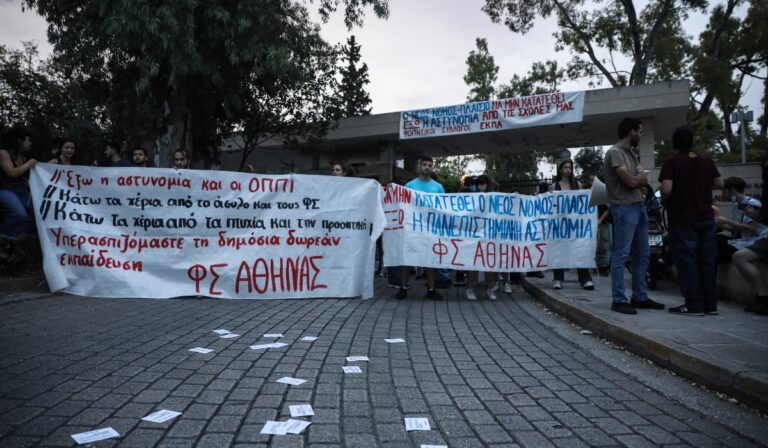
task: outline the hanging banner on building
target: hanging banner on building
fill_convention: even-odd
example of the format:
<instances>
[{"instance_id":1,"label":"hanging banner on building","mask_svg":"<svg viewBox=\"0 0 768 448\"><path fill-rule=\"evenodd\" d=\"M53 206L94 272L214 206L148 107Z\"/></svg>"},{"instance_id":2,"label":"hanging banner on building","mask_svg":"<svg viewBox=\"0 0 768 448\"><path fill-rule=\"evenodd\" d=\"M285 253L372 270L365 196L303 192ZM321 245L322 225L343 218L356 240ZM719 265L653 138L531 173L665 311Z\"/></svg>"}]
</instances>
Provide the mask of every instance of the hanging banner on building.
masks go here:
<instances>
[{"instance_id":1,"label":"hanging banner on building","mask_svg":"<svg viewBox=\"0 0 768 448\"><path fill-rule=\"evenodd\" d=\"M385 251L384 262L386 266L418 266L473 271L522 272L561 268L595 268L596 230L596 208L589 206L590 190L560 191L533 196L501 193L470 193L446 194L424 193L396 185L390 185L384 197L384 210L387 220L383 235Z\"/></svg>"},{"instance_id":2,"label":"hanging banner on building","mask_svg":"<svg viewBox=\"0 0 768 448\"><path fill-rule=\"evenodd\" d=\"M44 256L44 270L51 290L87 296L161 298L184 296L254 299L321 297L372 297L375 242L383 227L382 190L377 181L342 177L298 175L259 175L218 171L129 168L66 167L39 163L33 170L30 181L38 229Z\"/></svg>"},{"instance_id":3,"label":"hanging banner on building","mask_svg":"<svg viewBox=\"0 0 768 448\"><path fill-rule=\"evenodd\" d=\"M494 131L526 127L579 122L583 119L585 91L576 92L559 92L522 97L486 101L402 112L400 116L400 139L409 139Z\"/></svg>"}]
</instances>

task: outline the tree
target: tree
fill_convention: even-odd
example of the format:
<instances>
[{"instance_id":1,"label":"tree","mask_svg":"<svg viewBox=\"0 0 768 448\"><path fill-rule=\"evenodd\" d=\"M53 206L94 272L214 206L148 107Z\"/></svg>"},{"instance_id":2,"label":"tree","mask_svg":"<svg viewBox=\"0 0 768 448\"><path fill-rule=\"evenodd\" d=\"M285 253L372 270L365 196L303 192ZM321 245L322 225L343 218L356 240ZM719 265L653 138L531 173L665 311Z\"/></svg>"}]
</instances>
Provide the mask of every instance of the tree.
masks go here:
<instances>
[{"instance_id":1,"label":"tree","mask_svg":"<svg viewBox=\"0 0 768 448\"><path fill-rule=\"evenodd\" d=\"M602 178L604 173L603 154L601 148L591 147L585 147L580 150L574 158L575 165L581 170L581 175L588 173L594 174L597 178Z\"/></svg>"},{"instance_id":2,"label":"tree","mask_svg":"<svg viewBox=\"0 0 768 448\"><path fill-rule=\"evenodd\" d=\"M293 45L317 45L315 53L325 51L318 36L318 27L310 23L304 1L272 0L245 2L180 0L176 1L42 0L25 0L26 4L36 9L48 22L50 38L59 61L69 69L68 75L100 87L98 91L108 96L103 102L115 121L149 111L150 131L164 161L176 148L183 147L192 150L213 146L238 123L249 121L253 126L263 114L263 101L249 102L257 110L248 110L246 96L256 90L269 98L272 94L295 99L288 91L307 92L303 86L288 86L290 82L311 82L296 65L307 59L295 55ZM364 7L371 6L379 17L387 17L387 0L321 0L318 7L324 20L343 3L346 22L350 25L362 23ZM271 115L289 121L302 115L300 109L282 109ZM306 37L306 43L296 39L297 34Z\"/></svg>"},{"instance_id":3,"label":"tree","mask_svg":"<svg viewBox=\"0 0 768 448\"><path fill-rule=\"evenodd\" d=\"M101 133L92 109L82 101L75 86L63 76L58 66L50 61L40 60L36 46L25 42L22 50L12 50L0 45L0 104L4 104L0 111L0 132L13 125L20 124L29 128L32 133L33 151L46 162L50 152L53 138L64 136L74 139L78 145L78 159L82 162L90 159L101 150L101 140L93 138Z\"/></svg>"},{"instance_id":4,"label":"tree","mask_svg":"<svg viewBox=\"0 0 768 448\"><path fill-rule=\"evenodd\" d=\"M341 117L350 117L366 115L370 115L371 109L371 100L368 94L365 90L365 86L369 84L368 69L367 64L363 63L358 69L358 65L361 59L360 51L361 47L356 43L355 36L353 35L347 39L347 45L342 46L341 59L345 66L340 67L341 81L339 88L342 103L341 106Z\"/></svg>"},{"instance_id":5,"label":"tree","mask_svg":"<svg viewBox=\"0 0 768 448\"><path fill-rule=\"evenodd\" d=\"M466 61L467 72L463 79L471 89L466 99L471 102L489 100L495 98L505 98L510 89L503 90L499 95L495 84L499 68L496 63L488 48L487 40L483 38L476 38L476 50L471 51ZM495 181L517 180L535 177L537 171L538 153L525 153L503 152L504 153L481 154L477 157L485 160L485 172Z\"/></svg>"},{"instance_id":6,"label":"tree","mask_svg":"<svg viewBox=\"0 0 768 448\"><path fill-rule=\"evenodd\" d=\"M557 19L556 50L570 52L573 56L566 69L569 79L589 78L598 82L606 81L614 86L642 84L657 79L666 79L669 74L679 71L680 57L677 46L669 44L685 42L681 22L690 12L705 11L707 2L703 0L651 0L639 13L632 0L614 0L601 3L599 7L587 11L582 0L486 0L483 9L495 23L502 22L513 32L524 34L531 30L536 18L554 15ZM615 66L616 54L627 56L631 62L629 69L620 69Z\"/></svg>"}]
</instances>

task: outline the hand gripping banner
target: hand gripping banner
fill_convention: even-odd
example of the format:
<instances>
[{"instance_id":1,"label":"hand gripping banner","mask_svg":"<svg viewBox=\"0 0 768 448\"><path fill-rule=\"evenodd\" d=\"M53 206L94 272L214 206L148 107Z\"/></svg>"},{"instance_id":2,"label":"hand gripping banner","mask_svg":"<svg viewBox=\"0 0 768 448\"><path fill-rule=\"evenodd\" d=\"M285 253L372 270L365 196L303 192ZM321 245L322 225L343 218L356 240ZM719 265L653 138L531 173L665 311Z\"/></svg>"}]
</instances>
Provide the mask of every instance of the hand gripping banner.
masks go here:
<instances>
[{"instance_id":1,"label":"hand gripping banner","mask_svg":"<svg viewBox=\"0 0 768 448\"><path fill-rule=\"evenodd\" d=\"M390 184L384 197L384 212L387 218L383 239L385 248L384 265L389 266L417 266L475 271L522 272L561 268L595 268L595 256L597 227L596 208L589 206L590 190L560 191L533 196L501 193L471 193L443 194L425 193Z\"/></svg>"},{"instance_id":2,"label":"hand gripping banner","mask_svg":"<svg viewBox=\"0 0 768 448\"><path fill-rule=\"evenodd\" d=\"M381 187L373 180L341 177L298 175L259 175L219 171L130 168L67 167L40 163L32 171L30 182L39 236L44 256L44 270L51 290L87 296L161 298L198 295L222 298L262 299L316 297L372 297L375 242L384 224Z\"/></svg>"}]
</instances>

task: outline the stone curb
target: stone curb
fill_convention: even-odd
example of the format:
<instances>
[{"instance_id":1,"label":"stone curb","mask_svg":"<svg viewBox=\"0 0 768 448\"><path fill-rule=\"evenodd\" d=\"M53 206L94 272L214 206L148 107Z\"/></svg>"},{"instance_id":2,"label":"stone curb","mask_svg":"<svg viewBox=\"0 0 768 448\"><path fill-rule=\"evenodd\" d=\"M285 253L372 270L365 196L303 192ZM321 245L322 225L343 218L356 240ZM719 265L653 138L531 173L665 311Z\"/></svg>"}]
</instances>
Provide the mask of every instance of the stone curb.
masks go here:
<instances>
[{"instance_id":1,"label":"stone curb","mask_svg":"<svg viewBox=\"0 0 768 448\"><path fill-rule=\"evenodd\" d=\"M739 370L739 366L722 361L708 360L702 354L672 346L660 340L654 340L621 327L570 304L523 278L522 283L525 290L550 309L578 325L591 331L598 336L621 345L631 352L648 359L660 366L668 369L683 377L732 396L746 404L764 412L768 412L768 377L762 372Z\"/></svg>"}]
</instances>

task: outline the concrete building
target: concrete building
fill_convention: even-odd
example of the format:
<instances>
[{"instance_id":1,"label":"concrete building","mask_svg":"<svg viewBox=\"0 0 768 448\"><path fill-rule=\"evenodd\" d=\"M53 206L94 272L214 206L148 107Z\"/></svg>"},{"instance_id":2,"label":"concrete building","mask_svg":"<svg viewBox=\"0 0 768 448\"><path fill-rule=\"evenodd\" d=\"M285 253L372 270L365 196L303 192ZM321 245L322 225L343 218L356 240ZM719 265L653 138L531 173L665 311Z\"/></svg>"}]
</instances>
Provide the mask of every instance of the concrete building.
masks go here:
<instances>
[{"instance_id":1,"label":"concrete building","mask_svg":"<svg viewBox=\"0 0 768 448\"><path fill-rule=\"evenodd\" d=\"M270 173L285 172L310 173L327 173L329 161L344 160L357 166L362 175L386 182L396 178L400 180L410 179L419 155L446 156L510 151L516 152L608 145L615 143L618 122L625 116L632 116L643 120L644 133L639 148L641 164L651 170L654 160L654 141L669 138L675 127L685 122L690 100L690 89L688 81L671 81L661 83L586 91L583 119L580 123L563 124L404 140L399 139L400 112L396 112L344 119L329 133L325 148L306 148L299 150L288 148L278 142L273 142L251 154L247 161L258 172ZM236 169L240 161L237 141L228 141L222 149L222 162L225 169Z\"/></svg>"}]
</instances>

